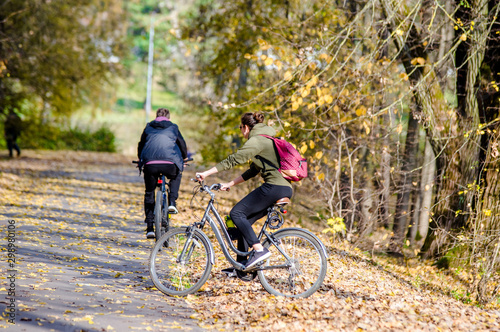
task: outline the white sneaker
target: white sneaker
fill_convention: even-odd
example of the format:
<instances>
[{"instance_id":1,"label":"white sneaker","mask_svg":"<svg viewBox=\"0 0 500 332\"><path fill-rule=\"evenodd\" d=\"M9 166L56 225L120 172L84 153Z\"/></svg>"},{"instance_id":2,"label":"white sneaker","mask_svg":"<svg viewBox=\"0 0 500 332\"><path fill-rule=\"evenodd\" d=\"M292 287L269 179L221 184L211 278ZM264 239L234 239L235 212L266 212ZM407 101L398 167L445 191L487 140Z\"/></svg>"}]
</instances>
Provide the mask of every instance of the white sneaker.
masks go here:
<instances>
[{"instance_id":1,"label":"white sneaker","mask_svg":"<svg viewBox=\"0 0 500 332\"><path fill-rule=\"evenodd\" d=\"M168 212L173 214L177 214L178 212L178 211L176 207L177 206L171 205L168 208Z\"/></svg>"}]
</instances>

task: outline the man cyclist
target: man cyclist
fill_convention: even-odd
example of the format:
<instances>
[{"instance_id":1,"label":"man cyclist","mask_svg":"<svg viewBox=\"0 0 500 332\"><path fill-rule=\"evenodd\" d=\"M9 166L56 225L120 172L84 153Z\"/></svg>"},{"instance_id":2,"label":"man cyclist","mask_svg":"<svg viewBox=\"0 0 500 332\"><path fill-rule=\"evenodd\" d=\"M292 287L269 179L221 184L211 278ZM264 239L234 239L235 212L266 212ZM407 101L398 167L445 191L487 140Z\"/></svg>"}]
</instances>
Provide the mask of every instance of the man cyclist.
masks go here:
<instances>
[{"instance_id":1,"label":"man cyclist","mask_svg":"<svg viewBox=\"0 0 500 332\"><path fill-rule=\"evenodd\" d=\"M177 125L170 120L170 111L165 108L158 108L156 115L156 119L147 124L142 134L138 147L139 169L143 166L145 187L144 202L145 222L147 226L146 233L146 238L154 238L154 218L155 190L158 179L162 173L170 180L169 213L178 213L176 202L181 181L184 161L188 156L187 147L184 139Z\"/></svg>"}]
</instances>

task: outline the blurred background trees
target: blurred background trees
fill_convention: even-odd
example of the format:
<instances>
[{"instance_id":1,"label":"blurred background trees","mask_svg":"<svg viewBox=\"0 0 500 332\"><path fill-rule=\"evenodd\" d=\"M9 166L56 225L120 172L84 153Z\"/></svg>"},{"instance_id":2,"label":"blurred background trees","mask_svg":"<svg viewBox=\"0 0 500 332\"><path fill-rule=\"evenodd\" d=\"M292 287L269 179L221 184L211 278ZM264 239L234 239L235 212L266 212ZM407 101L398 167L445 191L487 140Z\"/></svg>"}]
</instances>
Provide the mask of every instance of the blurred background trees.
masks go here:
<instances>
[{"instance_id":1,"label":"blurred background trees","mask_svg":"<svg viewBox=\"0 0 500 332\"><path fill-rule=\"evenodd\" d=\"M66 4L56 1L6 1L0 7L0 103L4 111L12 107L27 117L43 120L71 119L70 114L81 112L102 119L112 119L119 144L121 129L129 137L138 136L145 122L146 78L151 26L155 24L154 49L153 110L160 106L170 107L193 147L207 163L217 162L241 144L238 130L239 118L243 112L259 111L309 159L311 177L300 184L295 199L301 219L324 229L332 236L345 239L366 250L384 252L398 256L432 258L441 266L468 266L471 291L482 304L497 295L500 239L499 164L498 126L499 114L499 1L473 0L420 0L316 1L194 0L179 2L170 0L82 1ZM301 201L301 191L309 196Z\"/></svg>"}]
</instances>

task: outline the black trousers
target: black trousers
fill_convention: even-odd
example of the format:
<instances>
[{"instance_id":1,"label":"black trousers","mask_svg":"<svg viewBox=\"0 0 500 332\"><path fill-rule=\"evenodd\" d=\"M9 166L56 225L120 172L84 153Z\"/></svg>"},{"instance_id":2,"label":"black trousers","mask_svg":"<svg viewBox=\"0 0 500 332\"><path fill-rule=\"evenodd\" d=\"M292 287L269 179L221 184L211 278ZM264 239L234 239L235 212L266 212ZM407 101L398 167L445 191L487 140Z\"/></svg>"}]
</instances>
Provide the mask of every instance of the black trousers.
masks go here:
<instances>
[{"instance_id":1,"label":"black trousers","mask_svg":"<svg viewBox=\"0 0 500 332\"><path fill-rule=\"evenodd\" d=\"M144 201L145 223L150 223L154 222L155 191L158 179L163 173L170 181L170 187L169 204L174 206L177 199L181 181L182 173L175 164L150 164L144 166L144 176L145 190Z\"/></svg>"},{"instance_id":2,"label":"black trousers","mask_svg":"<svg viewBox=\"0 0 500 332\"><path fill-rule=\"evenodd\" d=\"M231 218L241 234L238 237L238 250L243 251L248 251L249 246L259 243L259 241L252 227L255 222L266 215L269 207L278 200L285 197L291 198L293 193L292 188L285 186L279 186L265 183L254 190L246 196L234 206L230 213ZM240 262L246 259L246 257L237 256L237 260Z\"/></svg>"},{"instance_id":3,"label":"black trousers","mask_svg":"<svg viewBox=\"0 0 500 332\"><path fill-rule=\"evenodd\" d=\"M20 155L20 149L17 143L16 142L16 138L8 138L6 139L7 143L7 147L9 151L9 156L12 157L13 155L13 150L16 150L18 155Z\"/></svg>"}]
</instances>

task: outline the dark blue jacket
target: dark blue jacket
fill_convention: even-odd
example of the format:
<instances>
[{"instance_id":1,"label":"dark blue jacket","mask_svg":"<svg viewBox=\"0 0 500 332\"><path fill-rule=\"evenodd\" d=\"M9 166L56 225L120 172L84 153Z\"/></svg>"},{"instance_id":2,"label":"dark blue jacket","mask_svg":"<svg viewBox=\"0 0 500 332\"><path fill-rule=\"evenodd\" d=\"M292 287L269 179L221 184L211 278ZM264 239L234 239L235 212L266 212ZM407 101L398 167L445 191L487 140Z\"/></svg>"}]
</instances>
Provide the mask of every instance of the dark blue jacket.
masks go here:
<instances>
[{"instance_id":1,"label":"dark blue jacket","mask_svg":"<svg viewBox=\"0 0 500 332\"><path fill-rule=\"evenodd\" d=\"M140 160L140 164L143 165L151 161L168 161L173 163L178 167L179 171L183 170L184 160L187 156L187 147L185 141L180 132L178 126L170 121L158 121L154 120L147 124L141 136L141 139L138 145L138 156Z\"/></svg>"}]
</instances>

